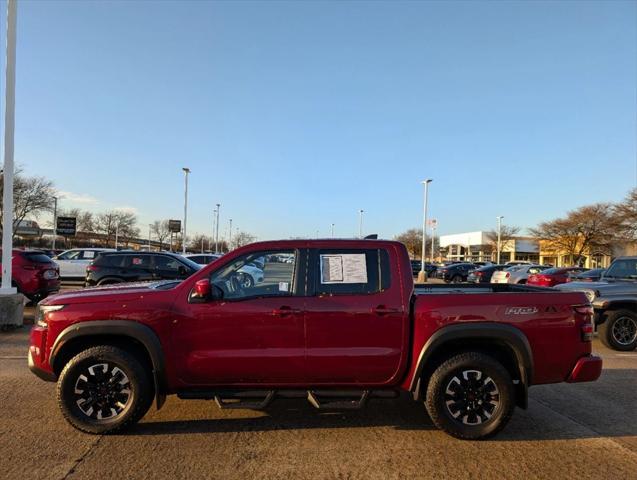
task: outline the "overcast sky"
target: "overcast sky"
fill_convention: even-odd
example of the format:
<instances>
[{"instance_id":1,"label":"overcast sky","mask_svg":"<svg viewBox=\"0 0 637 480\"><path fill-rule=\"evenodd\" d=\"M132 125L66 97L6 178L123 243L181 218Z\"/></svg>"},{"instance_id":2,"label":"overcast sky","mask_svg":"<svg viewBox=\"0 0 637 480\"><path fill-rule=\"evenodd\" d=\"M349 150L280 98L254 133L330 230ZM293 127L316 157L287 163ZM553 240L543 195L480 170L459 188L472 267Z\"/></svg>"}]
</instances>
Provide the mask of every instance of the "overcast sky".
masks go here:
<instances>
[{"instance_id":1,"label":"overcast sky","mask_svg":"<svg viewBox=\"0 0 637 480\"><path fill-rule=\"evenodd\" d=\"M225 2L183 1L71 2L19 0L18 17L16 129L15 156L27 173L48 176L65 195L60 207L80 207L97 211L120 207L137 212L142 230L154 219L181 218L183 210L183 166L191 167L189 233L211 232L214 203L221 203L222 235L230 217L234 225L263 239L321 235L328 236L331 222L339 236L351 236L358 232L358 209L364 209L364 231L389 237L419 224L422 217L422 179L431 177L430 208L443 234L493 228L498 214L508 223L527 228L585 203L620 200L637 182L637 1L581 2ZM6 1L2 1L2 53L4 57Z\"/></svg>"}]
</instances>

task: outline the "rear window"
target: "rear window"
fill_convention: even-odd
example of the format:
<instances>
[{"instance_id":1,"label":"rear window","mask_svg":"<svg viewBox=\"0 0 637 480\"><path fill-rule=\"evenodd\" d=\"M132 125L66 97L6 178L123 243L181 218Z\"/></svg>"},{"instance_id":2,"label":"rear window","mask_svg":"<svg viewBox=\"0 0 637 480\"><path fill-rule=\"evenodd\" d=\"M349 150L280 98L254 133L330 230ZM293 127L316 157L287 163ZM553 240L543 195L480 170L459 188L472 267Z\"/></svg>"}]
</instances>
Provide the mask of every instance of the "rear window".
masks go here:
<instances>
[{"instance_id":1,"label":"rear window","mask_svg":"<svg viewBox=\"0 0 637 480\"><path fill-rule=\"evenodd\" d=\"M543 273L549 275L561 273L564 270L560 268L550 268L545 270L544 269Z\"/></svg>"},{"instance_id":2,"label":"rear window","mask_svg":"<svg viewBox=\"0 0 637 480\"><path fill-rule=\"evenodd\" d=\"M108 255L100 254L94 262L94 264L98 266L109 267L119 267L123 266L123 264L125 257L124 255Z\"/></svg>"},{"instance_id":3,"label":"rear window","mask_svg":"<svg viewBox=\"0 0 637 480\"><path fill-rule=\"evenodd\" d=\"M390 270L388 254L385 250L371 249L323 249L318 251L317 291L319 295L373 294L390 287Z\"/></svg>"},{"instance_id":4,"label":"rear window","mask_svg":"<svg viewBox=\"0 0 637 480\"><path fill-rule=\"evenodd\" d=\"M32 262L37 263L53 263L53 262L50 257L49 258L46 254L39 252L25 252L21 254L24 258Z\"/></svg>"}]
</instances>

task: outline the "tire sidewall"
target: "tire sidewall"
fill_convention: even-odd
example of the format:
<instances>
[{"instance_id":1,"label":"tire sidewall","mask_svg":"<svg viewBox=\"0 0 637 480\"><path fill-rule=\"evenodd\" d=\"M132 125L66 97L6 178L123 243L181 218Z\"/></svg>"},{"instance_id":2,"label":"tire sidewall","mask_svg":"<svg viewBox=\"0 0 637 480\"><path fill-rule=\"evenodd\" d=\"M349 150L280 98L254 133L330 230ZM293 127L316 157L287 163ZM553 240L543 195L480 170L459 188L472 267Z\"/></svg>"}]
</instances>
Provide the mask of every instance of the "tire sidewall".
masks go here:
<instances>
[{"instance_id":1,"label":"tire sidewall","mask_svg":"<svg viewBox=\"0 0 637 480\"><path fill-rule=\"evenodd\" d=\"M515 404L515 394L510 375L504 367L487 355L470 353L458 355L443 363L436 371L430 381L427 391L427 407L436 425L454 436L464 439L479 439L491 436L498 432L508 421L512 414ZM461 375L463 370L479 370L484 375L491 377L499 390L500 398L500 403L490 419L480 425L466 425L452 417L445 403L445 392L448 384L454 376Z\"/></svg>"},{"instance_id":2,"label":"tire sidewall","mask_svg":"<svg viewBox=\"0 0 637 480\"><path fill-rule=\"evenodd\" d=\"M613 331L613 327L616 321L623 317L628 317L633 319L633 321L637 322L637 315L629 310L619 310L608 313L606 321L598 326L601 341L605 346L618 351L631 351L637 349L637 339L628 345L621 344L614 338Z\"/></svg>"},{"instance_id":3,"label":"tire sidewall","mask_svg":"<svg viewBox=\"0 0 637 480\"><path fill-rule=\"evenodd\" d=\"M134 356L120 349L113 347L93 347L78 354L69 361L63 370L58 381L58 401L63 414L72 425L80 430L92 433L106 433L117 430L137 420L136 416L141 409L145 411L150 405L148 398L150 386L148 377L140 363ZM88 367L98 363L106 363L117 366L126 374L130 383L131 397L123 411L114 418L98 420L87 417L76 404L76 397L74 392L76 380Z\"/></svg>"}]
</instances>

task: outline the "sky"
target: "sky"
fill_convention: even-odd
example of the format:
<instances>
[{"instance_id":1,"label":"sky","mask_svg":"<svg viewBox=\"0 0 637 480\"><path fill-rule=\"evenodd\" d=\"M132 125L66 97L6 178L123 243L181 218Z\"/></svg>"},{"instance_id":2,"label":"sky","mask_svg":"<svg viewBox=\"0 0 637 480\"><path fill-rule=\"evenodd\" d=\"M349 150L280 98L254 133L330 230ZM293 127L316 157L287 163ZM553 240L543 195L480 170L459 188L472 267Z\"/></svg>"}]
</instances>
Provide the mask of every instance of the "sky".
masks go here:
<instances>
[{"instance_id":1,"label":"sky","mask_svg":"<svg viewBox=\"0 0 637 480\"><path fill-rule=\"evenodd\" d=\"M333 222L336 236L350 237L358 234L359 210L363 208L363 231L387 238L422 224L423 179L432 178L428 207L442 234L494 229L499 214L507 224L527 228L588 203L621 200L637 183L637 1L343 2L34 1L18 0L15 160L27 174L51 178L63 196L60 208L80 207L98 212L116 208L137 212L142 233L149 221L183 217L183 167L190 167L188 233L211 233L214 204L221 203L221 236L227 235L228 223L261 239L328 236ZM4 73L6 1L2 0L2 69Z\"/></svg>"}]
</instances>

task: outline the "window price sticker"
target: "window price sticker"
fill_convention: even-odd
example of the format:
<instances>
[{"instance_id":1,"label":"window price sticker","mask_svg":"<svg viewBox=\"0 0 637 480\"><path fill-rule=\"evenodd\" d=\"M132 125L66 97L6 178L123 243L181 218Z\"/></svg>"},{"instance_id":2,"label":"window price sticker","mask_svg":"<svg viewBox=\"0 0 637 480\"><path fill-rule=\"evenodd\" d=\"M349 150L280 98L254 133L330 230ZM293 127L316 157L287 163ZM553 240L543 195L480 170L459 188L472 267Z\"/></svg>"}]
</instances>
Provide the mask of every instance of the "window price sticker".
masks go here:
<instances>
[{"instance_id":1,"label":"window price sticker","mask_svg":"<svg viewBox=\"0 0 637 480\"><path fill-rule=\"evenodd\" d=\"M367 275L366 258L365 254L326 254L320 256L321 283L326 284L345 283L343 284L360 283L367 283Z\"/></svg>"}]
</instances>

